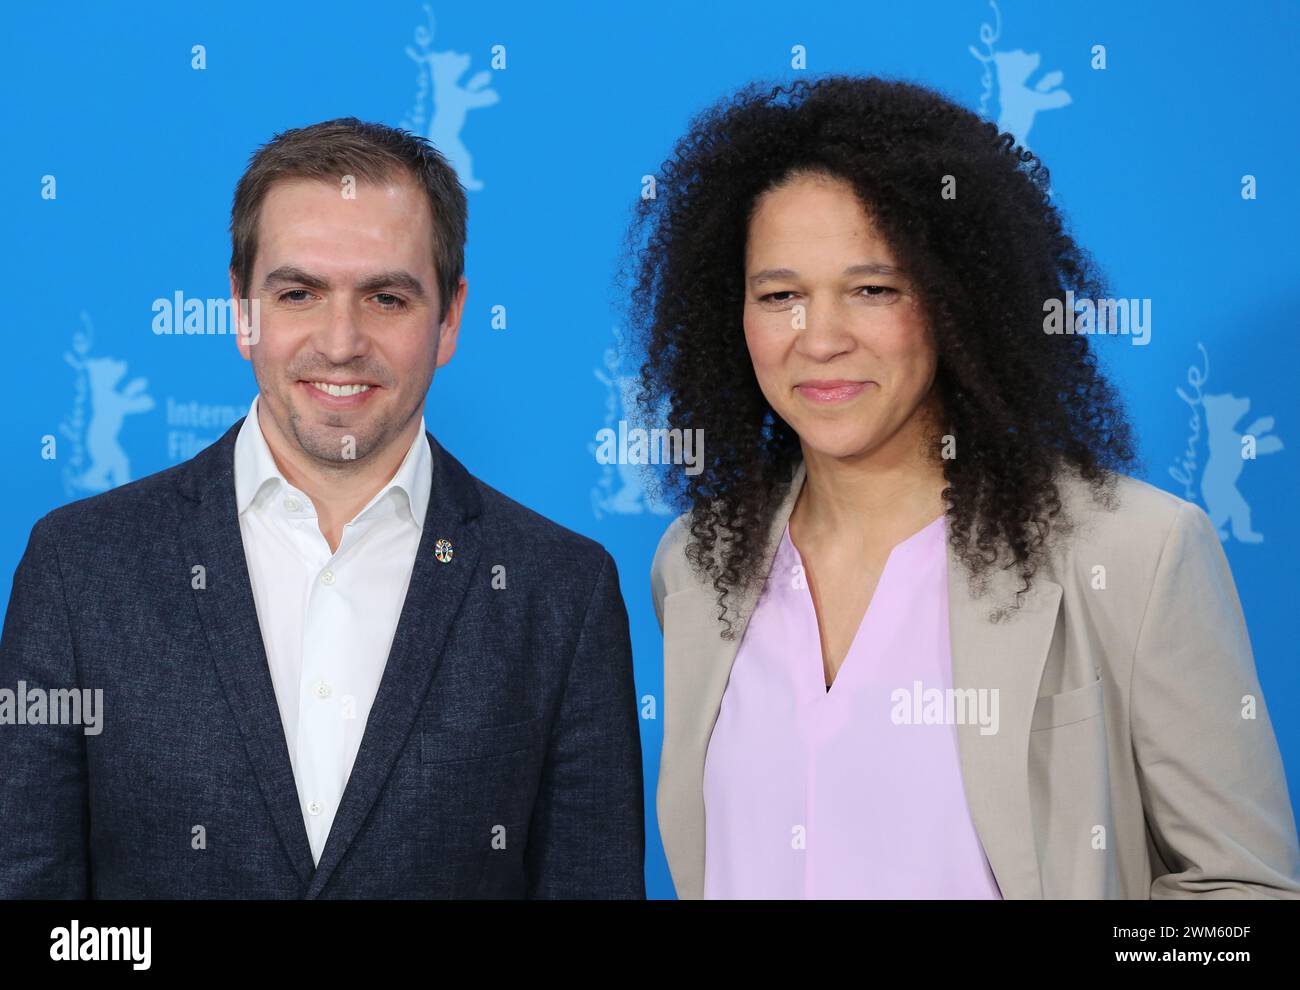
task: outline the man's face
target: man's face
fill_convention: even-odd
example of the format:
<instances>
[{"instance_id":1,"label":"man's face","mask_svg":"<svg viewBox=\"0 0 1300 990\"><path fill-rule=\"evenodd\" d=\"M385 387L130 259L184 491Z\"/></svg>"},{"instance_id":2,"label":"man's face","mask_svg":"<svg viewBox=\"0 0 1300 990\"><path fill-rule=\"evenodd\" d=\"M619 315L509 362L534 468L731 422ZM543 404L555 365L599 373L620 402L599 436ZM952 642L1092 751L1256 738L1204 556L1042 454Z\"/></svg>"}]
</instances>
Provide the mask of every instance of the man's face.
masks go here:
<instances>
[{"instance_id":1,"label":"man's face","mask_svg":"<svg viewBox=\"0 0 1300 990\"><path fill-rule=\"evenodd\" d=\"M359 463L399 441L405 428L418 420L435 368L445 365L454 352L466 287L463 277L440 327L430 208L424 192L407 176L379 184L357 183L354 198L344 198L340 185L309 179L282 180L271 187L260 208L258 249L246 292L260 301L260 335L252 346L242 335L237 337L242 354L252 362L260 393L259 418L264 428L318 461L334 464Z\"/></svg>"}]
</instances>

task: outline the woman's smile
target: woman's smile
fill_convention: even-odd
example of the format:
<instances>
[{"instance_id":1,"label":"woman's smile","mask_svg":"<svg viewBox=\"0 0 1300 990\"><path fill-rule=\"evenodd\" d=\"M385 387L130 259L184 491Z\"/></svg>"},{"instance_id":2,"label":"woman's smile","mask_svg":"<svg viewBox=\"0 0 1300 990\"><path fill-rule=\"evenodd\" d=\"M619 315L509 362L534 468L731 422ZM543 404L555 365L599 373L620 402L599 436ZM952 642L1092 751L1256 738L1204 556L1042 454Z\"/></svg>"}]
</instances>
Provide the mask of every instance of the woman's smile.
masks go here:
<instances>
[{"instance_id":1,"label":"woman's smile","mask_svg":"<svg viewBox=\"0 0 1300 990\"><path fill-rule=\"evenodd\" d=\"M848 401L863 393L868 387L876 383L869 381L862 381L835 379L833 380L809 380L796 385L795 391L808 401L819 404L834 404Z\"/></svg>"}]
</instances>

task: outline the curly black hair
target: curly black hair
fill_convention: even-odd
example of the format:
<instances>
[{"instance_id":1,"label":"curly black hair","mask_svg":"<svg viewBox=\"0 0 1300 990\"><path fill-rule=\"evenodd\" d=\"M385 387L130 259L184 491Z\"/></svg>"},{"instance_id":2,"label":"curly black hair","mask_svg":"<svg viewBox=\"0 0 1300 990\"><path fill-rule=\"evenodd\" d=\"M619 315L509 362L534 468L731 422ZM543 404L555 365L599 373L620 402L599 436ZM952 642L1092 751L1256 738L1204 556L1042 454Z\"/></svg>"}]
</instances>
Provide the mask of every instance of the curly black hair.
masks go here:
<instances>
[{"instance_id":1,"label":"curly black hair","mask_svg":"<svg viewBox=\"0 0 1300 990\"><path fill-rule=\"evenodd\" d=\"M1061 465L1073 466L1105 502L1112 472L1135 462L1134 440L1119 397L1099 369L1086 334L1045 335L1043 303L1072 289L1077 297L1104 298L1105 283L1092 258L1073 240L1049 195L1049 173L1039 159L996 126L931 89L908 81L837 75L785 84L753 83L697 115L657 175L654 195L641 199L627 234L627 263L616 280L628 302L630 324L645 355L638 397L642 415L665 406L671 429L705 429L708 448L699 474L671 473L672 493L691 514L687 558L717 591L724 638L734 637L727 596L755 578L771 514L801 455L798 437L767 403L756 380L743 332L744 260L749 221L758 196L794 174L822 174L848 182L912 280L934 336L938 362L934 389L947 431L960 439L960 456L943 460L949 539L974 580L994 564L1019 567L1022 594L1029 589L1053 523L1067 527L1056 482ZM957 198L940 196L944 176L956 177Z\"/></svg>"}]
</instances>

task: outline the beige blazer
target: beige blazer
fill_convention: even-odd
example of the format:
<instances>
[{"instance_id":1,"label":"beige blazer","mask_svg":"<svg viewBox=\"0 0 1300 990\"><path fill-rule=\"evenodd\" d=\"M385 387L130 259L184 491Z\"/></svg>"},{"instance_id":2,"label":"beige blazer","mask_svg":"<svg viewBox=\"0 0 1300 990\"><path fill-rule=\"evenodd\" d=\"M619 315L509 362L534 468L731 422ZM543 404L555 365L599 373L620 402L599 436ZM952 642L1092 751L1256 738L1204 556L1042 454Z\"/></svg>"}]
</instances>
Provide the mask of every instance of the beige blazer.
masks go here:
<instances>
[{"instance_id":1,"label":"beige blazer","mask_svg":"<svg viewBox=\"0 0 1300 990\"><path fill-rule=\"evenodd\" d=\"M1008 899L1231 897L1300 898L1300 848L1280 755L1262 695L1240 604L1217 533L1201 508L1136 479L1117 477L1118 508L1112 512L1094 502L1085 482L1071 474L1058 481L1074 529L1038 572L1021 608L999 622L989 619L995 606L1011 603L1020 582L1011 571L998 571L978 597L950 549L949 572L952 687L998 689L999 731L983 735L972 721L957 726L960 765L970 814L1002 893ZM660 542L652 567L653 598L664 640L663 743L657 793L659 831L679 898L702 898L706 849L703 774L706 750L740 640L721 639L714 590L695 575L684 555L686 516L675 520ZM804 479L802 463L770 524L762 573L767 572ZM739 603L741 633L761 591L756 581Z\"/></svg>"}]
</instances>

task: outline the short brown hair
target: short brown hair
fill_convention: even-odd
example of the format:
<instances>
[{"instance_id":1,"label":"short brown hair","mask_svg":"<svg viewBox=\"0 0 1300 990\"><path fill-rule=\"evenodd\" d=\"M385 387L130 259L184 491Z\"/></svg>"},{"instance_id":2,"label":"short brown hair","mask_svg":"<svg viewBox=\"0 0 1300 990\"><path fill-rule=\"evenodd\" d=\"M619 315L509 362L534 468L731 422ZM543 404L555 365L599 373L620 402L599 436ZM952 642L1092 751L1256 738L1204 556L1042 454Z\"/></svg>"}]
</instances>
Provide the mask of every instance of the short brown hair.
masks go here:
<instances>
[{"instance_id":1,"label":"short brown hair","mask_svg":"<svg viewBox=\"0 0 1300 990\"><path fill-rule=\"evenodd\" d=\"M433 248L440 302L439 322L444 318L463 272L467 224L466 194L453 168L439 151L424 138L404 130L351 118L340 118L282 132L255 152L236 188L231 215L232 267L237 297L246 297L257 247L257 227L262 203L273 182L291 178L312 178L336 183L346 174L359 181L380 182L406 171L426 192L431 208L434 234Z\"/></svg>"}]
</instances>

